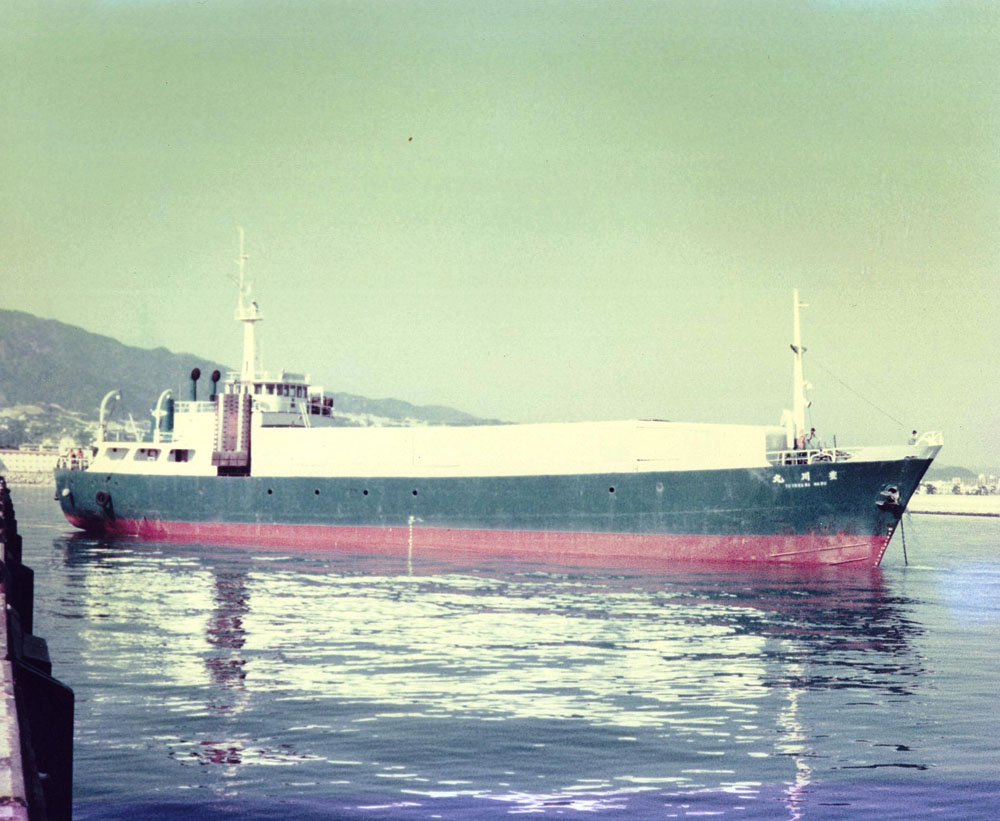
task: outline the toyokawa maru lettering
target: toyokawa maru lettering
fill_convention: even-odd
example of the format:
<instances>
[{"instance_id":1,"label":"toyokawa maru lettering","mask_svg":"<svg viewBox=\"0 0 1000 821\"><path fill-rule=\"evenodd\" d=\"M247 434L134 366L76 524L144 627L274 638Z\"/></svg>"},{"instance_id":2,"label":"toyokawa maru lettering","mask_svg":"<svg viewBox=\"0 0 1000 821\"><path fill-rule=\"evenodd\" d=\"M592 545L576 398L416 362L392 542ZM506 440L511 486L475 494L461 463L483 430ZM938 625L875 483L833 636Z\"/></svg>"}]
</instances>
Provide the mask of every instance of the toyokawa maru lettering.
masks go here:
<instances>
[{"instance_id":1,"label":"toyokawa maru lettering","mask_svg":"<svg viewBox=\"0 0 1000 821\"><path fill-rule=\"evenodd\" d=\"M837 470L830 470L826 477L813 480L811 471L803 471L799 476L798 481L789 482L779 474L775 474L772 480L773 483L782 485L787 488L798 488L823 487L827 485L829 481L837 481Z\"/></svg>"}]
</instances>

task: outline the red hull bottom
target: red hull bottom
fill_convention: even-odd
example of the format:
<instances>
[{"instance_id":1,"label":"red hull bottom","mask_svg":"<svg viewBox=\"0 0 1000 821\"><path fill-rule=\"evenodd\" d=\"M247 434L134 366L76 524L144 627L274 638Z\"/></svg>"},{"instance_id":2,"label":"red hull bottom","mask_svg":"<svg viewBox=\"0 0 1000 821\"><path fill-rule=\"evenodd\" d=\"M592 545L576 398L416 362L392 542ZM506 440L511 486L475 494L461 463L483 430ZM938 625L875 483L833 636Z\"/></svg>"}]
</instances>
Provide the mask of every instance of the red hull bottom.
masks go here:
<instances>
[{"instance_id":1,"label":"red hull bottom","mask_svg":"<svg viewBox=\"0 0 1000 821\"><path fill-rule=\"evenodd\" d=\"M889 541L889 536L827 535L745 535L733 536L450 529L422 527L380 527L201 522L177 522L119 519L94 522L67 514L69 522L80 529L112 535L133 536L148 540L240 545L311 550L345 550L406 556L441 551L477 554L492 558L507 556L542 559L559 557L610 561L617 565L654 561L790 564L807 566L844 565L878 567Z\"/></svg>"}]
</instances>

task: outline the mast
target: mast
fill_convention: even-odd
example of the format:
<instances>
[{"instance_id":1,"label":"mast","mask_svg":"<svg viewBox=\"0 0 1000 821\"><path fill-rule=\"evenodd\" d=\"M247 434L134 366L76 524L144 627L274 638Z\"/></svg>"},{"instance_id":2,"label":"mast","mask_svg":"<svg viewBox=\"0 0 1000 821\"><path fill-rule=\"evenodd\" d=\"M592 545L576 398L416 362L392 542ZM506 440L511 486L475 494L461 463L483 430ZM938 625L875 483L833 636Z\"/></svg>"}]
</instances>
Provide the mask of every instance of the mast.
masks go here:
<instances>
[{"instance_id":1,"label":"mast","mask_svg":"<svg viewBox=\"0 0 1000 821\"><path fill-rule=\"evenodd\" d=\"M799 308L809 306L799 301L798 289L793 289L793 342L791 346L794 355L793 376L793 422L795 430L795 439L796 447L805 437L805 411L809 404L805 396L806 385L803 375L803 355L806 350L801 343L800 317Z\"/></svg>"},{"instance_id":2,"label":"mast","mask_svg":"<svg viewBox=\"0 0 1000 821\"><path fill-rule=\"evenodd\" d=\"M251 297L251 284L245 273L245 262L248 257L244 252L244 231L242 227L238 227L239 237L239 256L237 260L239 271L239 291L236 315L236 319L244 323L244 331L241 373L241 381L245 384L252 383L259 368L255 339L254 323L263 320L258 305Z\"/></svg>"}]
</instances>

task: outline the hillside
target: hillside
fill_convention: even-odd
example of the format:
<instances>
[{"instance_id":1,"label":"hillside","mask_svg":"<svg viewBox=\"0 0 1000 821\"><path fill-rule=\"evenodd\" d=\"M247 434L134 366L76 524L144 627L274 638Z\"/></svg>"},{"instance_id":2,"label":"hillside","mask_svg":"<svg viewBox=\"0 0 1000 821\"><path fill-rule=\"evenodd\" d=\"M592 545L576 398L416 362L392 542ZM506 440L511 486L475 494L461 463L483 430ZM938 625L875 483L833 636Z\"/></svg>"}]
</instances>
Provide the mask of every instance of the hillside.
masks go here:
<instances>
[{"instance_id":1,"label":"hillside","mask_svg":"<svg viewBox=\"0 0 1000 821\"><path fill-rule=\"evenodd\" d=\"M208 391L207 375L216 368L224 372L231 368L191 354L171 352L165 348L147 349L127 346L110 337L93 333L58 321L39 318L20 311L0 310L0 447L15 447L27 442L56 441L64 435L84 442L92 434L101 400L110 389L121 389L122 400L116 412L143 422L163 388L172 388L176 397L187 397L188 375L195 366L202 370L201 390ZM488 422L457 410L436 406L419 407L397 399L370 399L349 394L335 394L335 411L346 424L480 424Z\"/></svg>"},{"instance_id":2,"label":"hillside","mask_svg":"<svg viewBox=\"0 0 1000 821\"><path fill-rule=\"evenodd\" d=\"M127 346L110 337L88 332L78 327L16 311L0 310L0 408L18 405L57 405L69 411L77 411L95 418L102 398L109 390L120 388L123 394L122 409L144 419L163 388L174 388L175 394L194 366L207 373L224 366L190 354L175 354L162 347L150 350Z\"/></svg>"},{"instance_id":3,"label":"hillside","mask_svg":"<svg viewBox=\"0 0 1000 821\"><path fill-rule=\"evenodd\" d=\"M972 483L977 481L979 474L964 467L933 464L925 476L925 481L950 481L957 479L965 483Z\"/></svg>"}]
</instances>

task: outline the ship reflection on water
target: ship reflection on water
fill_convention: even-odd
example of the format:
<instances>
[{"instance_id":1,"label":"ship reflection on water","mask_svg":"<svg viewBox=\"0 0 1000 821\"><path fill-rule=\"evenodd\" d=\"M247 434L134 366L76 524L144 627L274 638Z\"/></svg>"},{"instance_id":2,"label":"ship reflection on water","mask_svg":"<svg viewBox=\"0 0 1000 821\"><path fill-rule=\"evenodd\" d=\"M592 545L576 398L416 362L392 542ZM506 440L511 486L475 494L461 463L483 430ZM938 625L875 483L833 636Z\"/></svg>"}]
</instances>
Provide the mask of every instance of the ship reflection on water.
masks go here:
<instances>
[{"instance_id":1,"label":"ship reflection on water","mask_svg":"<svg viewBox=\"0 0 1000 821\"><path fill-rule=\"evenodd\" d=\"M213 686L211 690L215 702L207 705L209 709L226 714L238 714L243 712L250 700L244 683L246 660L242 651L247 638L242 619L250 612L246 571L213 571L213 606L206 630L206 639L213 651L204 658ZM223 742L207 740L201 742L202 749L191 754L203 763L236 765L242 763L243 742Z\"/></svg>"},{"instance_id":2,"label":"ship reflection on water","mask_svg":"<svg viewBox=\"0 0 1000 821\"><path fill-rule=\"evenodd\" d=\"M924 629L908 617L908 601L893 594L879 571L599 567L473 561L459 554L415 559L102 541L80 536L55 540L87 621L81 653L94 703L78 717L87 731L154 739L131 750L136 765L163 788L237 798L281 796L348 813L366 807L383 817L484 811L624 810L643 807L768 808L767 816L803 817L818 770L826 780L853 767L919 767L928 763L880 723L889 704L912 696L919 688L923 662L913 647ZM114 710L100 696L109 670L116 670ZM83 744L81 760L103 754Z\"/></svg>"},{"instance_id":3,"label":"ship reflection on water","mask_svg":"<svg viewBox=\"0 0 1000 821\"><path fill-rule=\"evenodd\" d=\"M229 695L220 699L220 703L211 705L212 709L224 712L238 711L246 705L242 695L246 692L244 685L246 659L241 657L246 638L243 619L250 610L247 586L247 573L243 571L236 572L218 571L213 574L213 609L207 625L206 636L208 643L217 652L205 658L207 668L220 696Z\"/></svg>"}]
</instances>

